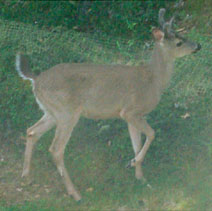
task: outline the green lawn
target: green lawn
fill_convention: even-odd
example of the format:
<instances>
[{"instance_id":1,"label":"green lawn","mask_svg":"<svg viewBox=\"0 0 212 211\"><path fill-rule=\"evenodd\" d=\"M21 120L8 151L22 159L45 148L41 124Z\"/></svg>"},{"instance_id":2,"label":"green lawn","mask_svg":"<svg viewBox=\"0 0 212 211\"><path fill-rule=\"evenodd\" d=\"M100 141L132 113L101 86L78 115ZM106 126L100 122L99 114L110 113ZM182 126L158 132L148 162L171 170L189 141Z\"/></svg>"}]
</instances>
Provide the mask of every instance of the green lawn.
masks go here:
<instances>
[{"instance_id":1,"label":"green lawn","mask_svg":"<svg viewBox=\"0 0 212 211\"><path fill-rule=\"evenodd\" d=\"M158 107L147 117L148 121L156 131L156 137L145 159L143 166L145 176L152 187L151 189L134 178L134 169L125 168L126 164L133 158L133 152L125 123L117 120L100 121L96 122L91 120L81 119L67 147L65 155L66 166L73 181L80 191L84 200L77 204L72 198L67 196L64 187L48 151L53 135L53 130L39 140L34 154L30 179L24 179L20 177L23 163L24 141L19 137L1 140L0 157L0 210L16 211L41 210L122 210L208 210L212 210L212 131L212 105L212 42L211 37L193 30L188 35L191 39L201 42L202 50L196 54L191 55L177 61L174 75L170 87L164 94ZM26 112L30 113L33 109L38 112L37 107L32 107ZM18 114L21 122L23 110ZM101 130L106 124L109 129ZM22 88L28 90L28 84ZM20 79L17 83L23 83ZM32 123L37 117L33 120L29 119ZM28 100L33 99L32 95Z\"/></svg>"}]
</instances>

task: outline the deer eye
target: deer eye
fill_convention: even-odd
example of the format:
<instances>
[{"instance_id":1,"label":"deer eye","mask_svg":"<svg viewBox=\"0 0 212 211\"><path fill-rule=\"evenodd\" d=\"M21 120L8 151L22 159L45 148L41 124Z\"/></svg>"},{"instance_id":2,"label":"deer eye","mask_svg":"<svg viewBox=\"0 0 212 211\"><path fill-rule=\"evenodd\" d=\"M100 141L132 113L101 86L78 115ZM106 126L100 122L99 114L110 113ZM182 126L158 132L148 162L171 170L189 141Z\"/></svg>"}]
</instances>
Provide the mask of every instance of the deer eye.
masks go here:
<instances>
[{"instance_id":1,"label":"deer eye","mask_svg":"<svg viewBox=\"0 0 212 211\"><path fill-rule=\"evenodd\" d=\"M184 43L181 41L177 43L176 46L179 47Z\"/></svg>"}]
</instances>

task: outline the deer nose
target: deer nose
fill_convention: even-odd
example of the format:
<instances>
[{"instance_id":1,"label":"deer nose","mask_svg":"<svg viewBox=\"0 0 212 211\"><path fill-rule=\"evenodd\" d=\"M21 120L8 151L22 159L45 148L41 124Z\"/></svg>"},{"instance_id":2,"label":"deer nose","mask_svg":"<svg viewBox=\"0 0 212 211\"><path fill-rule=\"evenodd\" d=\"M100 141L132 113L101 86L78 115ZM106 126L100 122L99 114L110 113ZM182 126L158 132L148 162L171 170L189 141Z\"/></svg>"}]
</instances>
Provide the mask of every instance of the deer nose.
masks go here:
<instances>
[{"instance_id":1,"label":"deer nose","mask_svg":"<svg viewBox=\"0 0 212 211\"><path fill-rule=\"evenodd\" d=\"M195 53L201 49L201 46L198 42L196 49L194 50L194 54Z\"/></svg>"}]
</instances>

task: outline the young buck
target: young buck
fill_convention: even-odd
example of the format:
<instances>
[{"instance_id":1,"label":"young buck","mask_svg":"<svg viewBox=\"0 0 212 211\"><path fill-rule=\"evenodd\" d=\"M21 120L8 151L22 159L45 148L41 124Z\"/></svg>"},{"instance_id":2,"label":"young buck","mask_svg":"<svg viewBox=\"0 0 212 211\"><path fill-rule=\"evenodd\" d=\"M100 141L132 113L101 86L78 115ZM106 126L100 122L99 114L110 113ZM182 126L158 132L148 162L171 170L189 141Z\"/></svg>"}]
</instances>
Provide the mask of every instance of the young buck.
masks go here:
<instances>
[{"instance_id":1,"label":"young buck","mask_svg":"<svg viewBox=\"0 0 212 211\"><path fill-rule=\"evenodd\" d=\"M141 167L141 164L150 145L154 138L154 130L149 126L144 117L154 109L158 103L162 93L169 83L172 74L174 61L176 58L184 56L200 50L200 45L187 40L176 34L171 28L173 18L167 22L164 21L165 8L159 11L159 19L160 29L153 29L153 35L155 42L152 58L149 64L142 66L110 65L82 64L59 64L36 76L31 72L28 61L25 56L18 54L16 58L16 64L17 70L20 76L27 80L31 80L35 97L40 107L44 112L44 116L34 125L27 130L27 140L25 154L23 171L22 176L27 176L29 173L33 146L42 135L56 125L56 129L55 136L49 150L52 154L55 163L69 194L73 196L75 200L80 200L81 196L74 186L69 176L64 164L64 151L70 137L73 129L81 116L93 119L121 118L127 122L130 136L135 155L135 158L131 160L130 165L135 167L135 174L137 179L142 179L143 175ZM141 143L141 132L147 137L143 147Z\"/></svg>"}]
</instances>

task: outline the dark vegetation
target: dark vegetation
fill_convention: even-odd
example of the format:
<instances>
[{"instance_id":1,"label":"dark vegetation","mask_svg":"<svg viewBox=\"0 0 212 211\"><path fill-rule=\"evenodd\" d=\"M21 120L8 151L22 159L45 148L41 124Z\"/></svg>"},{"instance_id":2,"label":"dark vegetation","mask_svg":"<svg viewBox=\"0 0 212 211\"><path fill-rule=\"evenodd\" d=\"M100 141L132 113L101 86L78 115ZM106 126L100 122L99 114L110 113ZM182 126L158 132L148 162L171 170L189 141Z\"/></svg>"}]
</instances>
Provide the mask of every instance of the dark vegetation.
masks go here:
<instances>
[{"instance_id":1,"label":"dark vegetation","mask_svg":"<svg viewBox=\"0 0 212 211\"><path fill-rule=\"evenodd\" d=\"M211 13L212 3L206 0L198 1L187 0L179 11L173 6L179 1L151 1L4 1L0 1L0 45L1 49L0 66L0 192L0 210L102 210L106 209L117 210L211 210L212 180L212 170L211 166L212 152L211 134L212 98L212 17ZM82 119L76 128L66 152L66 162L71 176L83 195L84 202L79 205L66 196L64 188L47 150L55 131L51 131L40 140L35 150L30 181L25 181L20 178L23 159L25 130L39 119L42 115L32 94L30 83L22 80L15 71L14 64L16 51L21 51L29 55L33 71L38 73L60 62L84 62L118 64L117 63L137 65L148 60L152 45L151 28L157 25L158 10L162 7L167 8L169 18L177 11L175 27L181 30L185 37L202 43L202 49L198 54L189 56L178 60L170 87L164 94L158 107L147 117L148 121L156 131L156 137L146 157L144 164L145 176L154 188L150 190L134 179L133 169L125 169L125 164L134 156L125 123L118 120L97 121Z\"/></svg>"}]
</instances>

